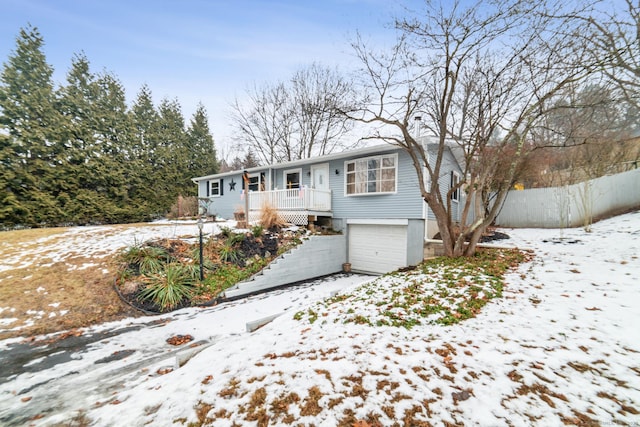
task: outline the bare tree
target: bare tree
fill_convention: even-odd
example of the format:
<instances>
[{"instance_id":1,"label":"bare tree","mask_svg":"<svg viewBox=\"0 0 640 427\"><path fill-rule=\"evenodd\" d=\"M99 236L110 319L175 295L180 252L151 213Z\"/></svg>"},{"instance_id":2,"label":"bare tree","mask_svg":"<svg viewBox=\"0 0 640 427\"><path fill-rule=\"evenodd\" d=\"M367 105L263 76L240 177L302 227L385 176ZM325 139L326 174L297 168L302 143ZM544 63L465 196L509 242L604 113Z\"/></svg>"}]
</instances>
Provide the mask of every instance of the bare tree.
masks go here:
<instances>
[{"instance_id":1,"label":"bare tree","mask_svg":"<svg viewBox=\"0 0 640 427\"><path fill-rule=\"evenodd\" d=\"M243 104L237 98L232 107L232 119L238 132L237 141L243 145L249 145L262 162L270 164L275 162L295 160L331 153L337 149L346 147L342 137L352 128L352 122L338 112L354 102L354 95L352 84L335 70L315 63L296 71L289 81L267 84L247 90L247 101Z\"/></svg>"},{"instance_id":2,"label":"bare tree","mask_svg":"<svg viewBox=\"0 0 640 427\"><path fill-rule=\"evenodd\" d=\"M588 39L592 45L591 54L598 63L608 78L619 86L628 102L640 107L640 0L624 0L624 9L616 8L612 2L601 2L600 7L595 13L587 16L577 14L578 18L584 20L587 25L579 34Z\"/></svg>"},{"instance_id":3,"label":"bare tree","mask_svg":"<svg viewBox=\"0 0 640 427\"><path fill-rule=\"evenodd\" d=\"M283 83L272 85L255 86L246 91L248 106L243 106L237 98L232 106L232 119L238 132L236 139L242 146L248 145L257 155L261 161L270 164L283 159L282 151L287 151L287 147L291 147L295 125L290 94Z\"/></svg>"},{"instance_id":4,"label":"bare tree","mask_svg":"<svg viewBox=\"0 0 640 427\"><path fill-rule=\"evenodd\" d=\"M353 123L340 113L337 107L342 107L346 105L353 105L355 99L352 84L333 70L314 63L312 65L296 72L291 80L294 102L296 106L294 110L298 131L296 158L309 158L315 155L329 154L338 148L343 148L341 137L352 128Z\"/></svg>"},{"instance_id":5,"label":"bare tree","mask_svg":"<svg viewBox=\"0 0 640 427\"><path fill-rule=\"evenodd\" d=\"M626 97L620 95L620 89L617 85L591 84L586 86L573 88L567 92L567 97L558 101L553 109L546 117L543 124L536 132L538 139L545 141L546 145L540 145L543 149L563 147L561 151L557 153L560 159L556 159L556 166L549 175L553 178L552 186L561 186L571 192L582 209L583 225L586 232L591 230L594 195L591 180L606 175L625 171L638 155L636 138L630 137L630 130L634 129L639 119L629 112L634 107L626 102Z\"/></svg>"},{"instance_id":6,"label":"bare tree","mask_svg":"<svg viewBox=\"0 0 640 427\"><path fill-rule=\"evenodd\" d=\"M585 60L586 40L576 37L580 21L569 17L584 12L560 10L560 5L520 0L498 0L465 7L459 1L437 4L427 0L425 10L415 19L401 19L396 24L403 34L398 43L390 52L374 53L359 38L353 45L363 65L363 88L367 91L363 108L348 113L354 120L379 125L371 136L401 147L410 155L420 183L422 196L434 213L443 241L445 254L449 256L472 255L482 234L495 218L532 144L531 133L567 87L581 81L594 72L595 67ZM447 191L441 189L445 152L451 149L460 151L464 160L464 175ZM424 128L438 141L434 148L427 147L411 131L412 118L422 115ZM452 194L462 188L469 193L462 202L462 217L459 225L453 221Z\"/></svg>"}]
</instances>

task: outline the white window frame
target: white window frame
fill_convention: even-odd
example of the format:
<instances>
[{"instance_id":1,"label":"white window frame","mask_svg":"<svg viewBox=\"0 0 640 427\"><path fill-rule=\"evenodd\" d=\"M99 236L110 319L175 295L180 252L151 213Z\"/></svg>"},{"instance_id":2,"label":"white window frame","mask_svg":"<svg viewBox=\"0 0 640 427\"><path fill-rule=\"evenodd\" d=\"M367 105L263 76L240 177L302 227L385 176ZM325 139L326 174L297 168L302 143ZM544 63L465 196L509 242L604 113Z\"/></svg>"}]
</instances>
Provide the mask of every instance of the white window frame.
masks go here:
<instances>
[{"instance_id":1,"label":"white window frame","mask_svg":"<svg viewBox=\"0 0 640 427\"><path fill-rule=\"evenodd\" d=\"M296 169L283 170L283 187L288 190L291 189L298 189L302 188L303 183L302 182L302 171L301 167ZM288 185L287 180L287 176L288 174L292 174L294 173L298 173L299 177L298 187L294 188L290 188Z\"/></svg>"},{"instance_id":2,"label":"white window frame","mask_svg":"<svg viewBox=\"0 0 640 427\"><path fill-rule=\"evenodd\" d=\"M459 184L461 178L461 174L455 171L451 171L451 176L450 189L454 187L454 185ZM461 189L462 188L458 187L451 194L451 200L454 202L459 202L461 193L460 191Z\"/></svg>"},{"instance_id":3,"label":"white window frame","mask_svg":"<svg viewBox=\"0 0 640 427\"><path fill-rule=\"evenodd\" d=\"M209 197L221 197L221 180L219 179L211 179L213 180L209 180L207 184L209 187L208 191ZM217 192L218 193L214 194L213 189L213 183L217 183Z\"/></svg>"},{"instance_id":4,"label":"white window frame","mask_svg":"<svg viewBox=\"0 0 640 427\"><path fill-rule=\"evenodd\" d=\"M397 152L392 154L387 154L360 158L349 160L344 162L344 195L348 197L370 196L390 194L396 194L398 186L398 156ZM371 182L376 182L376 187L380 188L382 180L382 169L391 169L391 167L383 167L384 159L393 159L393 164L394 176L393 181L394 187L393 191L369 191L348 193L348 180L350 175L352 174L356 177L354 183L355 187L354 191L357 190L358 185L363 185L358 183L358 173L369 173L368 166L366 171L358 171L357 167L359 162L364 162L368 163L373 160L378 160L379 164L378 170L380 174L376 177L376 181L365 181L365 190ZM354 163L354 171L349 173L349 165Z\"/></svg>"},{"instance_id":5,"label":"white window frame","mask_svg":"<svg viewBox=\"0 0 640 427\"><path fill-rule=\"evenodd\" d=\"M249 182L247 186L247 192L258 191L264 191L264 183L261 178L261 177L264 172L255 172L257 173L253 173L249 174ZM257 176L257 182L252 184L250 179L256 178ZM250 189L251 185L257 185L257 189Z\"/></svg>"}]
</instances>

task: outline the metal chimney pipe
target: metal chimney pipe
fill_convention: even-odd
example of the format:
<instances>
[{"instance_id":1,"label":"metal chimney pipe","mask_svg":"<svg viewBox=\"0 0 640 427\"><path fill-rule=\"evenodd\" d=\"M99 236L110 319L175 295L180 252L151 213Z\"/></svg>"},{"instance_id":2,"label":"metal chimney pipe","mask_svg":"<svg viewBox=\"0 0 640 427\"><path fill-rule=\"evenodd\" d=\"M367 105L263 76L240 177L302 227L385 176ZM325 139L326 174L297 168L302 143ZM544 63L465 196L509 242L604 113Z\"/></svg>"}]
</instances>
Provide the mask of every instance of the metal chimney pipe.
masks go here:
<instances>
[{"instance_id":1,"label":"metal chimney pipe","mask_svg":"<svg viewBox=\"0 0 640 427\"><path fill-rule=\"evenodd\" d=\"M414 121L415 119L415 134L416 138L419 138L420 136L421 126L421 116L415 116Z\"/></svg>"}]
</instances>

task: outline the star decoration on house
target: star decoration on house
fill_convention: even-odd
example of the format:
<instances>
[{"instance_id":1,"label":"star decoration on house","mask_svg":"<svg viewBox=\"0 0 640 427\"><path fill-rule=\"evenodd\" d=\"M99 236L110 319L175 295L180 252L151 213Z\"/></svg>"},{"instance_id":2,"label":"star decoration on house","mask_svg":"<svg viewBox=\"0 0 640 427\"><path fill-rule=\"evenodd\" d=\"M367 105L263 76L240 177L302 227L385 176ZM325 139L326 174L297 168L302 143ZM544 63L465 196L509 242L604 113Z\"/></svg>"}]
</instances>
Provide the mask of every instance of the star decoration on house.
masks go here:
<instances>
[{"instance_id":1,"label":"star decoration on house","mask_svg":"<svg viewBox=\"0 0 640 427\"><path fill-rule=\"evenodd\" d=\"M234 180L232 179L229 183L230 191L235 191L235 188L236 184Z\"/></svg>"}]
</instances>

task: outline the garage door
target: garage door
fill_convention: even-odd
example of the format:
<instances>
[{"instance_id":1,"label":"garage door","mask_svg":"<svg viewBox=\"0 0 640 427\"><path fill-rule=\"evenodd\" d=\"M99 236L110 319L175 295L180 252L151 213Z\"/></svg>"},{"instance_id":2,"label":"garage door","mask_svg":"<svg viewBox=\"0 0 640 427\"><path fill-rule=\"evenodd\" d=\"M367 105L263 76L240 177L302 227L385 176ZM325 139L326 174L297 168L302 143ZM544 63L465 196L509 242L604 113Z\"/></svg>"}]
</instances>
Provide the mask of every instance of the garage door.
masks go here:
<instances>
[{"instance_id":1,"label":"garage door","mask_svg":"<svg viewBox=\"0 0 640 427\"><path fill-rule=\"evenodd\" d=\"M348 233L349 247L349 260L352 270L356 271L376 273L386 273L405 266L407 258L407 227L403 225L350 224Z\"/></svg>"}]
</instances>

